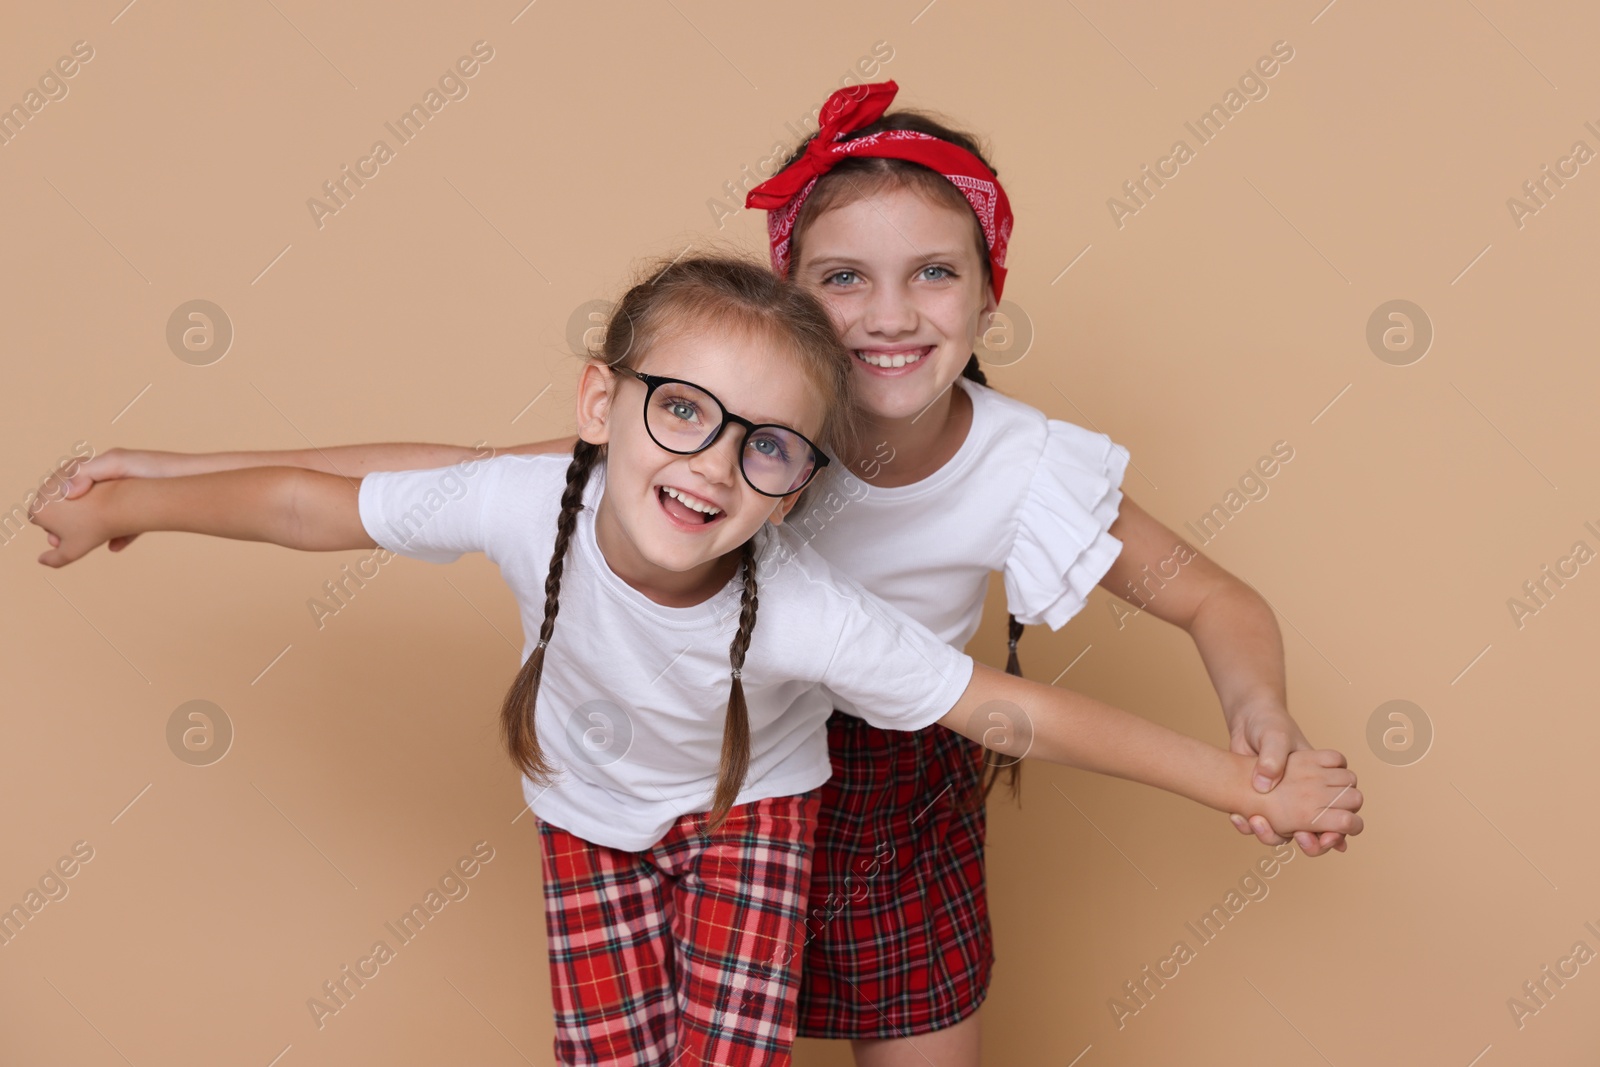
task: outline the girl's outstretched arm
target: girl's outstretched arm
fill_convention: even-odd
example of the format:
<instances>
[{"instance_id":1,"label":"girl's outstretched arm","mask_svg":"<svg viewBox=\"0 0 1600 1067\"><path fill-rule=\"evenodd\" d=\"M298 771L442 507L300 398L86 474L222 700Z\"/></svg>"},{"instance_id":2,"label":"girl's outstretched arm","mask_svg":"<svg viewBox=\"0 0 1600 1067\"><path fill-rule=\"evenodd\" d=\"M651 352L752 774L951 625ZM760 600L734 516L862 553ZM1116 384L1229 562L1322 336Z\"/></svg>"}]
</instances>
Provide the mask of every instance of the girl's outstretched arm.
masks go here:
<instances>
[{"instance_id":1,"label":"girl's outstretched arm","mask_svg":"<svg viewBox=\"0 0 1600 1067\"><path fill-rule=\"evenodd\" d=\"M360 521L358 506L359 483L336 476L284 467L258 467L238 470L159 479L128 478L101 483L77 499L54 499L29 517L49 534L52 548L40 555L39 562L54 567L64 566L109 540L155 530L184 531L237 539L265 541L296 549L319 551L376 547Z\"/></svg>"},{"instance_id":2,"label":"girl's outstretched arm","mask_svg":"<svg viewBox=\"0 0 1600 1067\"><path fill-rule=\"evenodd\" d=\"M356 478L375 471L431 469L500 454L530 454L570 452L578 438L571 436L497 449L481 444L472 447L425 443L375 443L296 450L190 453L114 448L76 465L66 483L64 495L68 500L79 498L98 482L126 478L167 478L266 466L291 467ZM114 537L108 543L112 552L121 551L137 534Z\"/></svg>"},{"instance_id":3,"label":"girl's outstretched arm","mask_svg":"<svg viewBox=\"0 0 1600 1067\"><path fill-rule=\"evenodd\" d=\"M434 469L469 460L505 454L534 454L571 451L577 437L570 436L497 449L482 443L472 446L429 443L391 442L290 450L190 453L113 448L78 465L66 491L69 498L79 495L95 482L124 477L171 477L263 466L293 467L356 478L375 471Z\"/></svg>"},{"instance_id":4,"label":"girl's outstretched arm","mask_svg":"<svg viewBox=\"0 0 1600 1067\"><path fill-rule=\"evenodd\" d=\"M1282 782L1271 793L1259 793L1250 785L1255 758L1224 750L1079 693L1020 678L977 663L965 693L939 723L1004 754L1019 758L1025 755L1155 786L1224 812L1263 816L1277 833L1336 831L1347 835L1361 832L1362 820L1355 814L1362 802L1354 773L1344 766L1344 757L1334 750L1311 750L1292 753Z\"/></svg>"},{"instance_id":5,"label":"girl's outstretched arm","mask_svg":"<svg viewBox=\"0 0 1600 1067\"><path fill-rule=\"evenodd\" d=\"M1184 629L1192 638L1216 690L1229 730L1231 752L1256 756L1253 781L1256 791L1272 790L1282 778L1290 752L1313 749L1287 708L1283 642L1272 608L1254 590L1189 544L1124 495L1117 518L1109 532L1123 542L1123 550L1099 584L1141 610ZM1341 834L1327 830L1320 834L1301 832L1295 839L1309 856L1346 848ZM1254 833L1264 844L1277 845L1285 841L1260 818L1247 819L1238 811L1230 813L1240 833Z\"/></svg>"}]
</instances>

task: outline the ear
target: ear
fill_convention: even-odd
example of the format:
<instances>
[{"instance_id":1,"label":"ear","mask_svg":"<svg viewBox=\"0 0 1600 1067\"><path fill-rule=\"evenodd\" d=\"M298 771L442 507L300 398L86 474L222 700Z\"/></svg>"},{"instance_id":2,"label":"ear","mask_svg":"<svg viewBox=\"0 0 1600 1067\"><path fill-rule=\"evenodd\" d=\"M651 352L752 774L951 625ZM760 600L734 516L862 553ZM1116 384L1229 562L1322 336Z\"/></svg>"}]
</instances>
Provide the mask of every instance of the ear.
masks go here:
<instances>
[{"instance_id":1,"label":"ear","mask_svg":"<svg viewBox=\"0 0 1600 1067\"><path fill-rule=\"evenodd\" d=\"M609 417L611 412L613 395L617 386L617 377L611 369L596 363L587 363L580 376L576 407L578 437L585 442L596 445L606 444L609 440Z\"/></svg>"},{"instance_id":2,"label":"ear","mask_svg":"<svg viewBox=\"0 0 1600 1067\"><path fill-rule=\"evenodd\" d=\"M997 311L999 303L999 299L995 294L992 284L986 284L984 288L985 300L981 313L982 320L986 320Z\"/></svg>"},{"instance_id":3,"label":"ear","mask_svg":"<svg viewBox=\"0 0 1600 1067\"><path fill-rule=\"evenodd\" d=\"M768 521L775 525L781 524L799 500L801 493L794 493L782 498L774 509Z\"/></svg>"}]
</instances>

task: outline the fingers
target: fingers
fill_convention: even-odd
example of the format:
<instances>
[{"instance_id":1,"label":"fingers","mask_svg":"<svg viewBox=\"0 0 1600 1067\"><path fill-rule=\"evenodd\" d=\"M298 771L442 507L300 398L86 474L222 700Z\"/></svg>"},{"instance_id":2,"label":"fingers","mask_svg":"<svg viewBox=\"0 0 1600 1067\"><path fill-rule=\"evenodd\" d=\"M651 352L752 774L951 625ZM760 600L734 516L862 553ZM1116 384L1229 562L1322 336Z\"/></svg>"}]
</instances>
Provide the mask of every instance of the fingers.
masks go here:
<instances>
[{"instance_id":1,"label":"fingers","mask_svg":"<svg viewBox=\"0 0 1600 1067\"><path fill-rule=\"evenodd\" d=\"M1290 747L1290 740L1287 734L1277 731L1267 733L1262 739L1261 751L1256 763L1253 774L1253 786L1259 792L1269 792L1281 781Z\"/></svg>"},{"instance_id":2,"label":"fingers","mask_svg":"<svg viewBox=\"0 0 1600 1067\"><path fill-rule=\"evenodd\" d=\"M78 498L88 491L94 485L94 479L86 474L81 469L66 481L66 487L64 498L70 500Z\"/></svg>"},{"instance_id":3,"label":"fingers","mask_svg":"<svg viewBox=\"0 0 1600 1067\"><path fill-rule=\"evenodd\" d=\"M1347 767L1347 761L1342 752L1334 749L1314 749L1307 753L1318 765L1328 768Z\"/></svg>"},{"instance_id":4,"label":"fingers","mask_svg":"<svg viewBox=\"0 0 1600 1067\"><path fill-rule=\"evenodd\" d=\"M1258 815L1252 817L1250 821L1250 827L1262 844L1270 846L1277 846L1284 843L1289 839L1276 833L1268 821L1264 816Z\"/></svg>"}]
</instances>

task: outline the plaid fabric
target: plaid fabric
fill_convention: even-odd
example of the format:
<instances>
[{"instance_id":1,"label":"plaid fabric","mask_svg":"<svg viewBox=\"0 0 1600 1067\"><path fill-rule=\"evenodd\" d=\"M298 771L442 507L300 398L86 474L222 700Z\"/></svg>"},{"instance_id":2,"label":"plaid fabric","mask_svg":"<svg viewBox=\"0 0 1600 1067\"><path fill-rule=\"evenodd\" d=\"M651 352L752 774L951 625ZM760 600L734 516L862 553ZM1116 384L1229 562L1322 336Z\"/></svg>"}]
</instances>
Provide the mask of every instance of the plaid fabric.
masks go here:
<instances>
[{"instance_id":1,"label":"plaid fabric","mask_svg":"<svg viewBox=\"0 0 1600 1067\"><path fill-rule=\"evenodd\" d=\"M806 926L807 944L799 1003L799 1035L818 1038L893 1038L948 1028L975 1012L987 994L994 957L984 885L985 811L961 802L980 786L984 747L938 725L916 732L879 730L854 717L836 711L827 723L834 775L823 789Z\"/></svg>"},{"instance_id":2,"label":"plaid fabric","mask_svg":"<svg viewBox=\"0 0 1600 1067\"><path fill-rule=\"evenodd\" d=\"M555 1055L561 1064L655 1065L680 1067L788 1064L797 1026L795 1011L812 843L821 791L738 805L711 837L702 836L705 814L684 815L654 847L638 853L596 845L540 820L546 918L556 1022Z\"/></svg>"}]
</instances>

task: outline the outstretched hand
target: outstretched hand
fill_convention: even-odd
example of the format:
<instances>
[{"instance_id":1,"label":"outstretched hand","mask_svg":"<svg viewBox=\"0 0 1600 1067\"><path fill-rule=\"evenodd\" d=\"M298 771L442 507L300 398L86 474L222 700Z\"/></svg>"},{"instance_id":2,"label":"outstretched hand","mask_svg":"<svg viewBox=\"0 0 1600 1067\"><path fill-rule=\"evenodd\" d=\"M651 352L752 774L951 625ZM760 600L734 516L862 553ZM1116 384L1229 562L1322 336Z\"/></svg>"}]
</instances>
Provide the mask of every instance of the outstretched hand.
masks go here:
<instances>
[{"instance_id":1,"label":"outstretched hand","mask_svg":"<svg viewBox=\"0 0 1600 1067\"><path fill-rule=\"evenodd\" d=\"M1282 781L1290 752L1311 751L1313 747L1284 707L1276 702L1261 704L1236 716L1231 722L1229 750L1237 754L1258 756L1252 777L1257 792L1271 792ZM1294 839L1306 856L1314 857L1331 850L1345 851L1348 846L1343 833L1332 831L1317 833L1302 830L1294 834ZM1241 834L1253 834L1264 844L1277 847L1289 839L1277 834L1266 818L1258 814L1248 819L1236 812L1229 817ZM1339 760L1338 766L1346 766L1343 756L1335 753Z\"/></svg>"},{"instance_id":2,"label":"outstretched hand","mask_svg":"<svg viewBox=\"0 0 1600 1067\"><path fill-rule=\"evenodd\" d=\"M163 458L169 454L155 451L113 448L79 464L67 482L63 498L70 501L80 498L98 482L131 477L162 477L175 473L163 468ZM110 551L119 552L134 540L138 534L111 537L108 543ZM60 538L46 526L49 542L53 548L60 547Z\"/></svg>"},{"instance_id":3,"label":"outstretched hand","mask_svg":"<svg viewBox=\"0 0 1600 1067\"><path fill-rule=\"evenodd\" d=\"M99 545L117 539L110 523L108 501L111 486L102 486L99 491L86 496L81 491L76 499L60 498L47 501L31 511L28 521L46 531L51 548L38 557L38 563L57 568L77 560Z\"/></svg>"}]
</instances>

